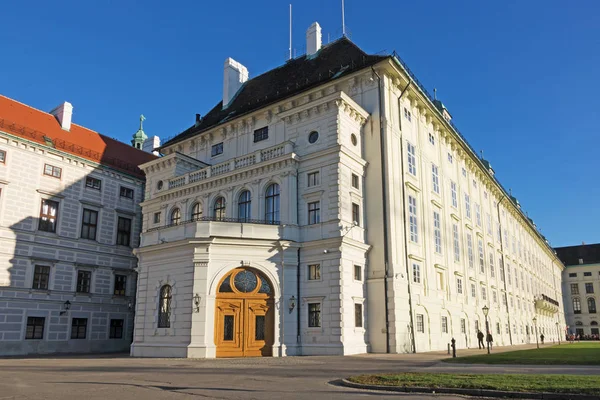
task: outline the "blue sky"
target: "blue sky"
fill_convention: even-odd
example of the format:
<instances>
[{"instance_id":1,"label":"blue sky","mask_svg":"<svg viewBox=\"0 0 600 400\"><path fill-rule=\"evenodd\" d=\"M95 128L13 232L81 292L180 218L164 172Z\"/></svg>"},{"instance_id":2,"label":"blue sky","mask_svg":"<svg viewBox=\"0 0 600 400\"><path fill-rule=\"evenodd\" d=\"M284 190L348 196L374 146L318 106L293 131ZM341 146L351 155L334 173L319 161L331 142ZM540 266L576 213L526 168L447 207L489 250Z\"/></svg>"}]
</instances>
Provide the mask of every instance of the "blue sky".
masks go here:
<instances>
[{"instance_id":1,"label":"blue sky","mask_svg":"<svg viewBox=\"0 0 600 400\"><path fill-rule=\"evenodd\" d=\"M518 199L553 246L600 242L600 192L598 159L600 115L600 29L598 23L600 4L597 0L561 1L541 0L489 2L477 0L451 1L346 0L346 23L352 39L367 52L397 51L431 93L434 87L470 143L490 160L500 180ZM269 0L216 2L194 1L81 1L67 0L59 2L17 1L3 3L0 36L3 59L0 69L0 93L46 111L66 100L74 105L74 122L127 142L137 129L140 112L146 116L145 130L150 135L171 136L193 124L195 113L204 114L221 99L223 61L230 56L247 66L252 77L284 63L288 50L288 1ZM305 29L316 20L323 26L324 40L341 36L340 0L303 0L294 2L293 44L298 54L304 53Z\"/></svg>"}]
</instances>

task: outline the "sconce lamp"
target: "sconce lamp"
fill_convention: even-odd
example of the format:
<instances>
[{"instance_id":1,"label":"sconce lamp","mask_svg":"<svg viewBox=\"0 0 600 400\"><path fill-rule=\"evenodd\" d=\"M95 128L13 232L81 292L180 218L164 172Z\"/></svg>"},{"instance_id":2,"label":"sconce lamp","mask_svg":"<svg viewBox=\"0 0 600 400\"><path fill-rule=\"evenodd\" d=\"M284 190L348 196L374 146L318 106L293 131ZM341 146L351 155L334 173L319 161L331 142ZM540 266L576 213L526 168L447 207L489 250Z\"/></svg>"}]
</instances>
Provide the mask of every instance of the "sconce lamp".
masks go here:
<instances>
[{"instance_id":1,"label":"sconce lamp","mask_svg":"<svg viewBox=\"0 0 600 400\"><path fill-rule=\"evenodd\" d=\"M128 310L131 311L134 307L134 305L132 301L131 301L129 302L128 303Z\"/></svg>"},{"instance_id":2,"label":"sconce lamp","mask_svg":"<svg viewBox=\"0 0 600 400\"><path fill-rule=\"evenodd\" d=\"M292 295L289 300L289 312L291 313L294 309L296 305L296 300L295 296Z\"/></svg>"},{"instance_id":3,"label":"sconce lamp","mask_svg":"<svg viewBox=\"0 0 600 400\"><path fill-rule=\"evenodd\" d=\"M194 311L195 313L199 313L200 309L200 304L201 298L198 293L196 293L193 300L194 300Z\"/></svg>"},{"instance_id":4,"label":"sconce lamp","mask_svg":"<svg viewBox=\"0 0 600 400\"><path fill-rule=\"evenodd\" d=\"M63 308L64 310L60 312L60 315L64 315L65 314L70 310L71 304L69 300L68 300L63 304Z\"/></svg>"}]
</instances>

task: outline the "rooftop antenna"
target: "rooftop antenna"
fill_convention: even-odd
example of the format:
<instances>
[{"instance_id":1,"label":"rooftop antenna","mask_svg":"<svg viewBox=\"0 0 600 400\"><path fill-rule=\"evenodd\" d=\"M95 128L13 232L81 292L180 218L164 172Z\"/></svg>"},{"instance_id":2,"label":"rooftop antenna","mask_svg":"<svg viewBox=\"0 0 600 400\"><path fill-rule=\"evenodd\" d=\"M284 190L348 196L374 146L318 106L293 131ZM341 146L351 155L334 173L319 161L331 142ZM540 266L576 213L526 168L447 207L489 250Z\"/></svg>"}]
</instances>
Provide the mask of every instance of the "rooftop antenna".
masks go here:
<instances>
[{"instance_id":1,"label":"rooftop antenna","mask_svg":"<svg viewBox=\"0 0 600 400\"><path fill-rule=\"evenodd\" d=\"M344 38L346 36L345 23L345 4L344 0L342 0L342 34Z\"/></svg>"},{"instance_id":2,"label":"rooftop antenna","mask_svg":"<svg viewBox=\"0 0 600 400\"><path fill-rule=\"evenodd\" d=\"M292 57L292 5L290 2L289 7L289 58L291 61Z\"/></svg>"},{"instance_id":3,"label":"rooftop antenna","mask_svg":"<svg viewBox=\"0 0 600 400\"><path fill-rule=\"evenodd\" d=\"M437 100L437 88L434 88L434 100Z\"/></svg>"},{"instance_id":4,"label":"rooftop antenna","mask_svg":"<svg viewBox=\"0 0 600 400\"><path fill-rule=\"evenodd\" d=\"M480 150L480 158L483 159L484 159L484 154L483 150Z\"/></svg>"}]
</instances>

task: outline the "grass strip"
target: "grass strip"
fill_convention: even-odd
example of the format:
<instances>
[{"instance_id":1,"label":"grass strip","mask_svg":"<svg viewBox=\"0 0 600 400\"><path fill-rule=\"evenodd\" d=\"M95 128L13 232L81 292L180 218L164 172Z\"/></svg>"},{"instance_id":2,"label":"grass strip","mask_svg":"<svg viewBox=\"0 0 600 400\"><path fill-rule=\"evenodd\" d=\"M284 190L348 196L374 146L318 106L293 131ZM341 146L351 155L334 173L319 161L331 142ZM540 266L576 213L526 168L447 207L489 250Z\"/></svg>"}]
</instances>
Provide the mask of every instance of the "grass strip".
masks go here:
<instances>
[{"instance_id":1,"label":"grass strip","mask_svg":"<svg viewBox=\"0 0 600 400\"><path fill-rule=\"evenodd\" d=\"M498 374L458 374L436 373L414 373L409 373L364 375L348 378L352 382L363 384L391 386L406 387L447 388L482 389L523 392L529 393L542 392L573 394L600 395L600 376L562 375Z\"/></svg>"}]
</instances>

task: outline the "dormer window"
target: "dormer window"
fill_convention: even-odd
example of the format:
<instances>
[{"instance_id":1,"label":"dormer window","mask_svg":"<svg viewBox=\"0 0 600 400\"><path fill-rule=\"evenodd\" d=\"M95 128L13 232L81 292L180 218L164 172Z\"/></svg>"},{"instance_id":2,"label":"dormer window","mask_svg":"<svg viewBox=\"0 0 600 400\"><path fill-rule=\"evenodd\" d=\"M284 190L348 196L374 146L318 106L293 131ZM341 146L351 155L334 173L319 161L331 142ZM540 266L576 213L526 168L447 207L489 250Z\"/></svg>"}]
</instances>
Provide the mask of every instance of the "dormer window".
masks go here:
<instances>
[{"instance_id":1,"label":"dormer window","mask_svg":"<svg viewBox=\"0 0 600 400\"><path fill-rule=\"evenodd\" d=\"M255 130L254 133L254 143L255 143L268 139L268 126Z\"/></svg>"}]
</instances>

